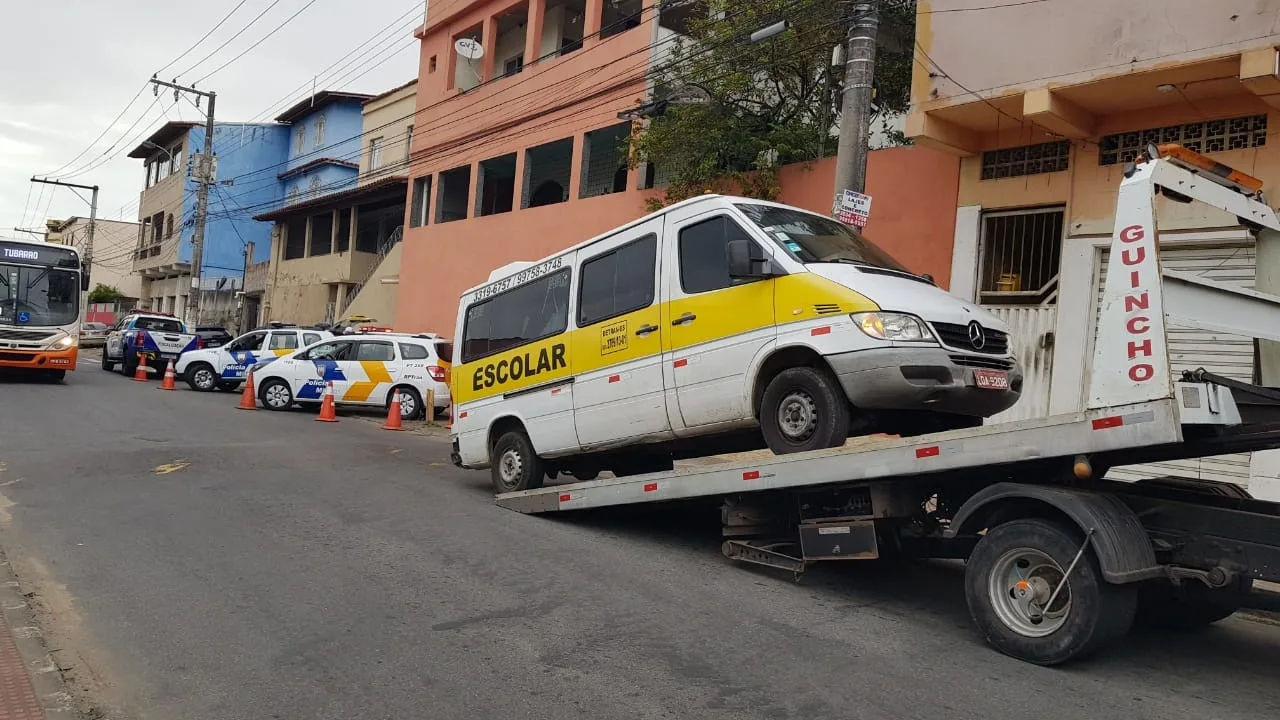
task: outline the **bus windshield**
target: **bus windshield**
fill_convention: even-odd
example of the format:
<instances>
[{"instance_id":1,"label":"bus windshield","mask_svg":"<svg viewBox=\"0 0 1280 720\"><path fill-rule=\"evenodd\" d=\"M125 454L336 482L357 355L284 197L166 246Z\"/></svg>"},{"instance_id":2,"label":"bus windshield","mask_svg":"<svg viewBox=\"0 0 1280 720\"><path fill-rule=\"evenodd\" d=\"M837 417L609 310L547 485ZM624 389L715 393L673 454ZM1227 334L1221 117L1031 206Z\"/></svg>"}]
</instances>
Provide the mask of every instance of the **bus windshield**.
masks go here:
<instances>
[{"instance_id":1,"label":"bus windshield","mask_svg":"<svg viewBox=\"0 0 1280 720\"><path fill-rule=\"evenodd\" d=\"M62 269L0 264L0 325L35 326L58 326L72 324L78 319L80 288L79 277L77 271Z\"/></svg>"}]
</instances>

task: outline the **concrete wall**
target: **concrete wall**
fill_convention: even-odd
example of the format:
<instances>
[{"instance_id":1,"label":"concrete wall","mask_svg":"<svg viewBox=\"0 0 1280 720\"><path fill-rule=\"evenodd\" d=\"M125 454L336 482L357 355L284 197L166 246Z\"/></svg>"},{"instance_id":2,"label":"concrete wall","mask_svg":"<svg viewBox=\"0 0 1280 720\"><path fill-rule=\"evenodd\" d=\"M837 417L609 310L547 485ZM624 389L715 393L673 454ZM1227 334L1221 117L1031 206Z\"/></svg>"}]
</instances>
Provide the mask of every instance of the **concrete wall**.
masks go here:
<instances>
[{"instance_id":1,"label":"concrete wall","mask_svg":"<svg viewBox=\"0 0 1280 720\"><path fill-rule=\"evenodd\" d=\"M917 39L923 51L945 72L930 78L926 62L916 64L912 97L929 108L942 103L972 101L971 91L994 97L1017 88L1084 82L1095 76L1134 72L1219 55L1258 45L1259 36L1277 32L1276 22L1280 9L1271 0L1080 0L1040 2L968 12L949 11L976 6L971 0L921 0L918 4Z\"/></svg>"},{"instance_id":2,"label":"concrete wall","mask_svg":"<svg viewBox=\"0 0 1280 720\"><path fill-rule=\"evenodd\" d=\"M92 266L90 270L91 287L102 284L116 288L127 297L138 298L141 292L141 281L132 268L137 245L139 228L139 223L104 220L96 220L95 225ZM89 222L87 218L73 217L59 230L50 230L48 241L71 246L83 253L86 246Z\"/></svg>"},{"instance_id":3,"label":"concrete wall","mask_svg":"<svg viewBox=\"0 0 1280 720\"><path fill-rule=\"evenodd\" d=\"M355 185L358 171L353 167L334 164L324 164L288 177L281 183L283 199L286 203L296 190L297 195L295 202L306 202L325 195L349 189Z\"/></svg>"},{"instance_id":4,"label":"concrete wall","mask_svg":"<svg viewBox=\"0 0 1280 720\"><path fill-rule=\"evenodd\" d=\"M393 247L386 255L360 291L343 312L342 316L352 316L359 315L376 319L379 324L397 327L397 309L399 289L398 283L402 265L403 242Z\"/></svg>"},{"instance_id":5,"label":"concrete wall","mask_svg":"<svg viewBox=\"0 0 1280 720\"><path fill-rule=\"evenodd\" d=\"M363 108L362 132L364 136L360 161L360 183L364 184L392 174L407 175L408 167L410 129L416 126L416 80L413 83L366 102ZM370 171L370 140L376 137L383 137L382 161L383 165L378 171Z\"/></svg>"}]
</instances>

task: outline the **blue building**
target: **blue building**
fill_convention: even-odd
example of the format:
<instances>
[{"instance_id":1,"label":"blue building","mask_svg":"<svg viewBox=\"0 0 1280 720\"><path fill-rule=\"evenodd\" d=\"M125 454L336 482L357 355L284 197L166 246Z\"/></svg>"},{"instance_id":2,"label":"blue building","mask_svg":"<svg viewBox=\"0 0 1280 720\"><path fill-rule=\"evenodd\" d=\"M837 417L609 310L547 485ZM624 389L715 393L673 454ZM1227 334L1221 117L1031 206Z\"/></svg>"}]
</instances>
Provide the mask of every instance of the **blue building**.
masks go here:
<instances>
[{"instance_id":1,"label":"blue building","mask_svg":"<svg viewBox=\"0 0 1280 720\"><path fill-rule=\"evenodd\" d=\"M294 105L276 118L277 122L288 126L290 132L287 164L276 175L281 184L285 203L306 202L331 193L344 191L355 187L360 165L363 103L372 95L344 92L322 91Z\"/></svg>"},{"instance_id":2,"label":"blue building","mask_svg":"<svg viewBox=\"0 0 1280 720\"><path fill-rule=\"evenodd\" d=\"M271 250L271 225L252 220L254 213L279 204L284 194L277 176L289 162L290 128L276 123L254 124L216 122L212 147L217 160L216 181L209 191L208 212L202 255L201 318L191 320L206 324L235 324L235 292L242 287L245 264L267 261ZM140 307L185 316L188 294L193 287L191 269L198 185L193 178L192 156L202 151L206 132L202 122L168 122L129 153L129 157L143 160L146 174L138 212L140 231L132 266L141 279ZM252 257L245 258L248 247L253 247Z\"/></svg>"}]
</instances>

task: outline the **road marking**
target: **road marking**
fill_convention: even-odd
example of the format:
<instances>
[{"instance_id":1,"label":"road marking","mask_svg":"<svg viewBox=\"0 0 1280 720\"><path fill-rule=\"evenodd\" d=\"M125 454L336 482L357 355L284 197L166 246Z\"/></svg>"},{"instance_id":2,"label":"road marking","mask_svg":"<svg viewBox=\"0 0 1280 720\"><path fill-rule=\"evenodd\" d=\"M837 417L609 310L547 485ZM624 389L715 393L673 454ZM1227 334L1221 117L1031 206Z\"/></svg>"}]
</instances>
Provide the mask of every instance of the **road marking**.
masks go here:
<instances>
[{"instance_id":1,"label":"road marking","mask_svg":"<svg viewBox=\"0 0 1280 720\"><path fill-rule=\"evenodd\" d=\"M153 473L157 475L165 475L182 470L188 467L190 463L184 460L179 459L172 463L164 464L160 465L153 469Z\"/></svg>"}]
</instances>

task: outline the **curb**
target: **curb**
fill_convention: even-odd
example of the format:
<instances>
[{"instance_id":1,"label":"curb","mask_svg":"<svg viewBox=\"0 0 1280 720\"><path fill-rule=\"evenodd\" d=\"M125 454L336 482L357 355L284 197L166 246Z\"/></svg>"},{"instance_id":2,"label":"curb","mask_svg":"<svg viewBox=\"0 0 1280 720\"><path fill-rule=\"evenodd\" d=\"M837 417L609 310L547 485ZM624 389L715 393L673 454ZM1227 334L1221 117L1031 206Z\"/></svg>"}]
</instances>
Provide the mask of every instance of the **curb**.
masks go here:
<instances>
[{"instance_id":1,"label":"curb","mask_svg":"<svg viewBox=\"0 0 1280 720\"><path fill-rule=\"evenodd\" d=\"M47 720L72 720L79 717L74 707L73 699L65 687L61 669L48 651L42 630L36 625L34 613L20 586L6 555L0 550L0 609L30 677L36 695L43 709Z\"/></svg>"}]
</instances>

